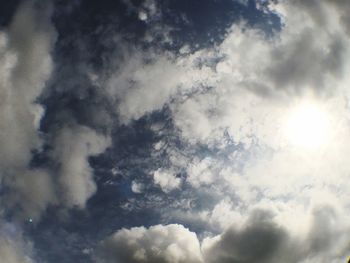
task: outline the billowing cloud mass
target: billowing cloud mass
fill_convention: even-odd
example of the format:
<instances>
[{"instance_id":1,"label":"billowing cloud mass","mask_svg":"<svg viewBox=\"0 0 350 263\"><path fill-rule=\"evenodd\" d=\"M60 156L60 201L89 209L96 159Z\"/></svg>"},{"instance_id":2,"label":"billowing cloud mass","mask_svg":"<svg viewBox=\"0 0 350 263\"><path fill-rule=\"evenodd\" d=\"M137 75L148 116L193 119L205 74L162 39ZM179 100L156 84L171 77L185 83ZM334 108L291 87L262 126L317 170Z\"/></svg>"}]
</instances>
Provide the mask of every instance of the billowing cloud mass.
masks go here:
<instances>
[{"instance_id":1,"label":"billowing cloud mass","mask_svg":"<svg viewBox=\"0 0 350 263\"><path fill-rule=\"evenodd\" d=\"M7 24L2 27L0 33L0 221L0 257L10 263L28 262L141 263L342 263L350 256L350 165L348 159L350 152L349 70L350 66L350 4L345 0L276 1L204 0L199 4L195 1L176 0L162 1L147 0L139 1L73 1L67 6L58 0L44 3L40 1L22 1Z\"/></svg>"},{"instance_id":2,"label":"billowing cloud mass","mask_svg":"<svg viewBox=\"0 0 350 263\"><path fill-rule=\"evenodd\" d=\"M200 246L196 234L192 232L180 225L173 224L165 226L161 225L153 226L148 229L141 227L136 227L129 230L125 229L120 230L102 243L101 245L102 257L102 262L123 262L128 263L135 262L165 262L183 263L181 262L197 263L201 262Z\"/></svg>"},{"instance_id":3,"label":"billowing cloud mass","mask_svg":"<svg viewBox=\"0 0 350 263\"><path fill-rule=\"evenodd\" d=\"M268 210L254 210L245 221L232 225L221 234L211 238L204 239L200 247L196 234L190 232L181 225L153 226L148 229L141 227L120 230L101 243L99 250L100 255L99 262L216 262L220 263L233 262L345 262L350 243L350 239L346 233L338 232L341 228L348 229L349 224L341 221L334 209L328 205L312 210L301 226L306 232L291 232L276 220L276 214Z\"/></svg>"}]
</instances>

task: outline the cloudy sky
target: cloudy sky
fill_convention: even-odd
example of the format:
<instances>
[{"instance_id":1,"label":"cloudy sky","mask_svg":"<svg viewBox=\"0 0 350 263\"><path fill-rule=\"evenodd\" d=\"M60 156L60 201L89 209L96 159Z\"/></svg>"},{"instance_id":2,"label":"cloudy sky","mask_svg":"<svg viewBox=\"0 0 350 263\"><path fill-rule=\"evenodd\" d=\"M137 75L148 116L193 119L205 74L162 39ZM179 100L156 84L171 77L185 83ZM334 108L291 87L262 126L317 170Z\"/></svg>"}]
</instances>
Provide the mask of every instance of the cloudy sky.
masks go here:
<instances>
[{"instance_id":1,"label":"cloudy sky","mask_svg":"<svg viewBox=\"0 0 350 263\"><path fill-rule=\"evenodd\" d=\"M0 11L0 258L3 263L307 263L344 263L350 255L350 87L350 2L345 0L118 0L15 0L2 3Z\"/></svg>"}]
</instances>

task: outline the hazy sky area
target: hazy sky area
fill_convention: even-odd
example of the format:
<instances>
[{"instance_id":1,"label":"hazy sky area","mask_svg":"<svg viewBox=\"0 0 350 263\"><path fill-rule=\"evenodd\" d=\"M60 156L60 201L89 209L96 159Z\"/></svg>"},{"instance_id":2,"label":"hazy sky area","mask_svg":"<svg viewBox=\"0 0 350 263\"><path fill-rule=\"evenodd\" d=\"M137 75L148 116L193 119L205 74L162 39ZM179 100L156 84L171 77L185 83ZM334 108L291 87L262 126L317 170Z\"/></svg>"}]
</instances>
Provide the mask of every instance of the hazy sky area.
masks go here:
<instances>
[{"instance_id":1,"label":"hazy sky area","mask_svg":"<svg viewBox=\"0 0 350 263\"><path fill-rule=\"evenodd\" d=\"M0 263L345 263L350 255L350 76L350 1L346 0L29 0L9 1L1 0L0 11Z\"/></svg>"}]
</instances>

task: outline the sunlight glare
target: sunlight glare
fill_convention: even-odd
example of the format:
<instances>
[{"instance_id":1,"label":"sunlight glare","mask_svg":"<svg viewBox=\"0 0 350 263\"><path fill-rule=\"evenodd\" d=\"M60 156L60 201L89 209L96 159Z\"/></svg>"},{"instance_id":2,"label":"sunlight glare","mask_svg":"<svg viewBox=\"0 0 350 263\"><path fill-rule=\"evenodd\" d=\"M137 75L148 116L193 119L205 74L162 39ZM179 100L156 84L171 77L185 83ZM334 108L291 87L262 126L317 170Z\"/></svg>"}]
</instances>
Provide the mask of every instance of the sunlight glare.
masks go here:
<instances>
[{"instance_id":1,"label":"sunlight glare","mask_svg":"<svg viewBox=\"0 0 350 263\"><path fill-rule=\"evenodd\" d=\"M292 111L288 119L286 128L287 138L290 143L295 146L306 148L310 148L314 149L326 144L329 138L330 128L330 119L328 113L322 109L322 108L315 104L307 104L299 105L296 109Z\"/></svg>"}]
</instances>

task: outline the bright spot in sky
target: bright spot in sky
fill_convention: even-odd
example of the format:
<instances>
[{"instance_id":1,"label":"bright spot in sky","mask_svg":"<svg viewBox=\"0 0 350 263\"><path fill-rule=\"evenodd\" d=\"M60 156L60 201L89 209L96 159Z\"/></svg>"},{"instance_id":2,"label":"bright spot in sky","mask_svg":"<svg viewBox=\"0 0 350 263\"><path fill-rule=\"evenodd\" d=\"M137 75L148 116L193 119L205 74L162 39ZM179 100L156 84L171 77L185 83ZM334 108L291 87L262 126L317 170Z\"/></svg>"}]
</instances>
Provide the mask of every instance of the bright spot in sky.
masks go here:
<instances>
[{"instance_id":1,"label":"bright spot in sky","mask_svg":"<svg viewBox=\"0 0 350 263\"><path fill-rule=\"evenodd\" d=\"M288 118L286 127L286 131L287 139L289 143L295 146L311 149L315 149L320 147L324 145L328 142L330 135L330 118L329 114L316 104L308 103L297 106L291 113Z\"/></svg>"}]
</instances>

